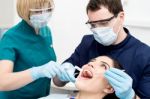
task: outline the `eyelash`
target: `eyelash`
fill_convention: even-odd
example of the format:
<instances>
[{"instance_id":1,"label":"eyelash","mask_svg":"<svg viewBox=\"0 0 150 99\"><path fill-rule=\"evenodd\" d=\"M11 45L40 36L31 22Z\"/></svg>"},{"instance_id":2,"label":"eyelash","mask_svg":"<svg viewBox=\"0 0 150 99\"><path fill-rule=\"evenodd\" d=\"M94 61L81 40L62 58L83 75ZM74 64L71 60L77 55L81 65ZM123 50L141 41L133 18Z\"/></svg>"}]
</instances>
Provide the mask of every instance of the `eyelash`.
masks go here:
<instances>
[{"instance_id":1,"label":"eyelash","mask_svg":"<svg viewBox=\"0 0 150 99\"><path fill-rule=\"evenodd\" d=\"M100 67L104 67L106 71L107 67L105 64L101 64Z\"/></svg>"}]
</instances>

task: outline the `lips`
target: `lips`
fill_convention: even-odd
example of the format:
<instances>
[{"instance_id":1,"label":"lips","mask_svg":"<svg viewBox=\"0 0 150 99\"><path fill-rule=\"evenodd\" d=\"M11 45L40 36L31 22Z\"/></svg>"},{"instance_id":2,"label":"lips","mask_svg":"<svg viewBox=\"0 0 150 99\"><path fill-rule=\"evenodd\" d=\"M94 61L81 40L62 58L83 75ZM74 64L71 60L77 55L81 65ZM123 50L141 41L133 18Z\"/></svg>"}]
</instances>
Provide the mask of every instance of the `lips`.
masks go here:
<instances>
[{"instance_id":1,"label":"lips","mask_svg":"<svg viewBox=\"0 0 150 99\"><path fill-rule=\"evenodd\" d=\"M93 75L92 71L88 70L83 70L81 76L83 78L90 79L94 76Z\"/></svg>"}]
</instances>

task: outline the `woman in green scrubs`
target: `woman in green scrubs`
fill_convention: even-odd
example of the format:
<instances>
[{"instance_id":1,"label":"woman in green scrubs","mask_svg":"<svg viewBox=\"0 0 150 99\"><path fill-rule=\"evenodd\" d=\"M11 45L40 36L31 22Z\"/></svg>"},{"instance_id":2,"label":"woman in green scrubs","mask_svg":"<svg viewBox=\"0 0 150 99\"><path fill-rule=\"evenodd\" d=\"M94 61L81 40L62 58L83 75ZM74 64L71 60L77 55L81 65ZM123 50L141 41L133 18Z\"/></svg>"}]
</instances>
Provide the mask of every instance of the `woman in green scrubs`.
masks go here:
<instances>
[{"instance_id":1,"label":"woman in green scrubs","mask_svg":"<svg viewBox=\"0 0 150 99\"><path fill-rule=\"evenodd\" d=\"M54 5L52 0L17 0L17 10L19 15L22 19L22 21L15 26L8 30L4 35L0 42L0 99L37 99L37 98L45 96L49 94L50 86L50 78L52 78L59 74L60 76L60 70L57 65L54 61L56 61L56 57L52 45L52 38L50 29L47 26L48 21L51 16Z\"/></svg>"}]
</instances>

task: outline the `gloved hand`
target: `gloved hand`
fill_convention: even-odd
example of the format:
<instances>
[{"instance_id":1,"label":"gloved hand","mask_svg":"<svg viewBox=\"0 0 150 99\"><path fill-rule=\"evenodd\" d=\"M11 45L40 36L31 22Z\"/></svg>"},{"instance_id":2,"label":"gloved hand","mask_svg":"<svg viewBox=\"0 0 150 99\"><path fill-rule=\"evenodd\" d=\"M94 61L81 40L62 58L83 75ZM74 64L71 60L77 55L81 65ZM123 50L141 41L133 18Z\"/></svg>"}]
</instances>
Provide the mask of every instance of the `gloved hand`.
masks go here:
<instances>
[{"instance_id":1,"label":"gloved hand","mask_svg":"<svg viewBox=\"0 0 150 99\"><path fill-rule=\"evenodd\" d=\"M132 88L132 84L133 80L132 79L129 75L122 71L118 69L114 68L110 68L110 69L106 71L104 75L105 77L112 86L114 88L116 96L121 99L133 99L135 95L135 93L133 89Z\"/></svg>"},{"instance_id":2,"label":"gloved hand","mask_svg":"<svg viewBox=\"0 0 150 99\"><path fill-rule=\"evenodd\" d=\"M51 61L41 66L35 67L33 67L29 70L31 70L31 75L33 79L34 80L35 80L39 78L45 77L52 78L56 76L56 75L60 75L61 72L59 67L60 65L53 61Z\"/></svg>"},{"instance_id":3,"label":"gloved hand","mask_svg":"<svg viewBox=\"0 0 150 99\"><path fill-rule=\"evenodd\" d=\"M57 75L60 80L62 81L66 81L75 82L75 79L74 74L75 70L74 66L70 63L64 63L60 66L61 74L59 75Z\"/></svg>"}]
</instances>

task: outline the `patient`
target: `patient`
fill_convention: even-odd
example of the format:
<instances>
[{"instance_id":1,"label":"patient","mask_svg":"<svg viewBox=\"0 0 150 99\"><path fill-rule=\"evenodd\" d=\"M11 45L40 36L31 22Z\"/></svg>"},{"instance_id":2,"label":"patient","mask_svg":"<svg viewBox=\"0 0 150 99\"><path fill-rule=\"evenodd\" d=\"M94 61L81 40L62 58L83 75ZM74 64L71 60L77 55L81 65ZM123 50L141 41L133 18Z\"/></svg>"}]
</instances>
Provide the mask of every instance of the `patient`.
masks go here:
<instances>
[{"instance_id":1,"label":"patient","mask_svg":"<svg viewBox=\"0 0 150 99\"><path fill-rule=\"evenodd\" d=\"M79 89L79 93L78 93L76 98L74 99L119 99L116 97L117 98L112 98L114 97L115 93L114 95L114 90L105 78L104 76L104 72L110 68L112 67L121 69L121 67L119 63L115 60L107 56L100 56L98 57L93 59L88 63L82 67L82 70L76 80L75 84L78 89ZM112 95L113 97L111 97Z\"/></svg>"}]
</instances>

